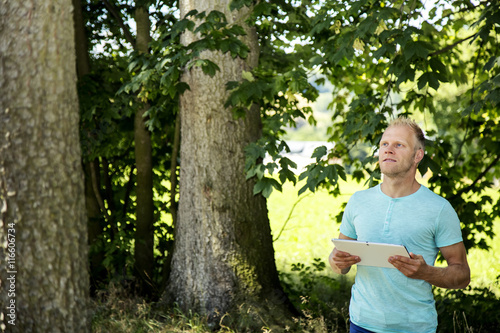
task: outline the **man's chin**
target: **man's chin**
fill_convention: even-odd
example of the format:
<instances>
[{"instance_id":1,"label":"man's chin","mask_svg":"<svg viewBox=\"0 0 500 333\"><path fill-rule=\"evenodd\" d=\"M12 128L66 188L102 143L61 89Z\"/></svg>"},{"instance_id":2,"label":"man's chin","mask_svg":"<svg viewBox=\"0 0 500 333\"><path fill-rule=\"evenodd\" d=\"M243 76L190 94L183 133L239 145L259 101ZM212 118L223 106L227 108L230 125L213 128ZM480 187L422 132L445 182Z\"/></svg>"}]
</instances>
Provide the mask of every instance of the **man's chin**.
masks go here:
<instances>
[{"instance_id":1,"label":"man's chin","mask_svg":"<svg viewBox=\"0 0 500 333\"><path fill-rule=\"evenodd\" d=\"M385 170L381 168L381 172L385 177L394 178L395 178L401 175L402 173L402 172L394 170L388 169L390 168L385 168Z\"/></svg>"}]
</instances>

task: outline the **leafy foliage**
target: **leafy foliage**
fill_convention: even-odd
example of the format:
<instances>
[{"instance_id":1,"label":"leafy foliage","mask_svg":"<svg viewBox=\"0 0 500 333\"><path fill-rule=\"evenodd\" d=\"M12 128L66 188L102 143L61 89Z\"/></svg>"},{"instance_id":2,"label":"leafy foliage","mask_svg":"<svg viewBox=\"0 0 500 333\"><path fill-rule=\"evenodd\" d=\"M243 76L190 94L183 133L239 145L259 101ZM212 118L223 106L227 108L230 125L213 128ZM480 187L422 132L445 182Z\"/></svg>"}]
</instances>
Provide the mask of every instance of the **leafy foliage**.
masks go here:
<instances>
[{"instance_id":1,"label":"leafy foliage","mask_svg":"<svg viewBox=\"0 0 500 333\"><path fill-rule=\"evenodd\" d=\"M300 192L326 186L334 196L339 193L338 184L347 170L359 181L365 180L371 187L382 179L376 157L378 143L389 120L400 115L411 116L426 124L427 153L419 168L420 173L430 175L429 187L451 201L462 223L466 247L487 248L485 240L492 236L492 221L498 214L498 202L493 202L488 192L494 189L494 182L500 175L499 100L499 63L498 24L500 20L500 2L437 1L432 8L425 7L422 1L386 1L360 0L356 1L324 1L260 2L255 6L253 21L258 27L263 47L261 66L239 86L231 85L234 94L228 104L238 110L251 103L260 104L264 121L264 138L248 148L247 172L249 177L257 176L258 181L253 192L268 196L274 189L281 190L283 181L295 181L295 164L283 157L288 148L282 137L286 128L294 125L294 118L308 116L313 124L312 112L306 108L294 108L294 98L299 95L312 102L317 96L316 86L328 80L333 84L332 125L328 130L329 140L335 143L334 150L319 149L312 156L316 161L301 172L298 179L306 179L306 185ZM294 71L295 86L290 83L280 87L277 82L272 82L282 99L272 99L273 105L266 104L270 97L263 92L270 79L262 80L272 67L274 77L287 76ZM342 166L329 163L333 159L342 161ZM261 163L266 155L270 162ZM240 6L248 2L238 1Z\"/></svg>"},{"instance_id":2,"label":"leafy foliage","mask_svg":"<svg viewBox=\"0 0 500 333\"><path fill-rule=\"evenodd\" d=\"M436 300L436 305L438 312L439 327L438 332L449 332L453 331L468 332L497 332L500 319L500 314L498 310L498 297L492 291L487 288L473 288L469 287L465 290L435 290Z\"/></svg>"},{"instance_id":3,"label":"leafy foliage","mask_svg":"<svg viewBox=\"0 0 500 333\"><path fill-rule=\"evenodd\" d=\"M305 39L310 28L308 12L317 1L306 1L298 2L280 1L264 2L256 3L249 23L256 27L259 38L260 51L259 66L245 75L242 82L230 82L227 86L231 93L225 107L232 107L237 117L242 116L250 105L258 105L261 110L263 125L263 137L247 148L246 172L249 178L256 176L258 180L254 189L255 194L262 193L265 197L269 196L273 189L281 190L281 185L286 181L296 182L295 172L296 164L285 157L284 153L289 152L289 147L283 139L286 127L295 127L297 118L308 119L309 123L316 124L310 107L301 105L299 97L312 102L318 97L318 90L309 80L310 73L304 61L313 55L313 49L299 42ZM250 2L236 1L232 3L237 8ZM262 161L268 153L272 160L264 165ZM279 182L268 175L278 172ZM292 42L297 42L295 47L290 46Z\"/></svg>"},{"instance_id":4,"label":"leafy foliage","mask_svg":"<svg viewBox=\"0 0 500 333\"><path fill-rule=\"evenodd\" d=\"M337 280L325 275L326 264L319 258L315 258L313 263L310 266L303 263L294 263L290 273L281 272L280 277L285 290L296 307L303 313L306 318L324 318L327 332L340 332L347 331L348 323L348 307L350 296L350 287L352 283L346 276L339 276Z\"/></svg>"},{"instance_id":5,"label":"leafy foliage","mask_svg":"<svg viewBox=\"0 0 500 333\"><path fill-rule=\"evenodd\" d=\"M351 82L336 88L352 92L333 102L335 119L342 119L333 126L331 139L338 143L338 157L346 158L350 149L361 140L375 148L388 118L398 115L425 115L427 123L434 123L436 130L427 131L429 142L426 158L418 169L423 174L431 170L430 187L448 199L456 209L462 222L466 247L486 247L484 239L492 236L491 227L497 209L488 209L489 204L495 207L486 191L500 172L499 161L498 111L494 83L499 72L499 66L491 66L499 49L495 35L498 27L493 24L499 13L498 2L480 3L476 7L467 1L457 1L450 4L439 2L428 13L428 20L421 17L426 14L423 4L419 1L390 3L374 1L357 1L351 5L340 3L321 9L322 19L328 20L327 13L336 12L328 19L337 32L325 39L316 38L324 53L322 69L332 82L341 82L342 76L349 75ZM377 167L371 158L358 163L376 180L380 177ZM452 87L462 92L455 96L441 92Z\"/></svg>"}]
</instances>

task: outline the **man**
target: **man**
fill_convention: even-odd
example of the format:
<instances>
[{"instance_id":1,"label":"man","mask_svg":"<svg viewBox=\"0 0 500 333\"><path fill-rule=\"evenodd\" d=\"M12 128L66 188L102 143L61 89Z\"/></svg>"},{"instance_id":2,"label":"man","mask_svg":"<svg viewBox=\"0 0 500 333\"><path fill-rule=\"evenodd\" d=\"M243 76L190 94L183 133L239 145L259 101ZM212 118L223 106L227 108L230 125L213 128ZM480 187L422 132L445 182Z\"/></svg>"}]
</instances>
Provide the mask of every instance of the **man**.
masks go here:
<instances>
[{"instance_id":1,"label":"man","mask_svg":"<svg viewBox=\"0 0 500 333\"><path fill-rule=\"evenodd\" d=\"M348 202L342 219L339 238L405 245L410 253L410 258L396 256L389 258L389 262L397 269L358 265L350 303L350 311L351 332L437 332L437 316L431 285L451 289L464 288L470 283L470 272L462 239L459 219L449 202L418 183L415 177L418 165L424 156L425 140L422 131L414 121L404 118L396 118L386 129L380 142L379 157L380 169L384 176L381 184L367 190L356 192ZM360 258L334 248L329 257L329 263L334 271L341 274L347 274L351 266L360 262ZM432 266L440 250L447 263L445 267Z\"/></svg>"}]
</instances>

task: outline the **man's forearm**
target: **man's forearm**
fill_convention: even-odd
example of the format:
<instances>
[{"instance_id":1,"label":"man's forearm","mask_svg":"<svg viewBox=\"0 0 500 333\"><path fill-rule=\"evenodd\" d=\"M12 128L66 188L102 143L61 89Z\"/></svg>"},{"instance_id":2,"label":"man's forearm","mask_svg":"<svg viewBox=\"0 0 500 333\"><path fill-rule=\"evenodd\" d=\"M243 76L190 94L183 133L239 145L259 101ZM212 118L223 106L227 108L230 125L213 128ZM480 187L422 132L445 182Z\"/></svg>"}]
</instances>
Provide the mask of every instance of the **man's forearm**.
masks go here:
<instances>
[{"instance_id":1,"label":"man's forearm","mask_svg":"<svg viewBox=\"0 0 500 333\"><path fill-rule=\"evenodd\" d=\"M454 289L459 289L467 287L470 282L470 270L468 265L457 264L453 264L446 267L439 267L429 266L429 270L427 274L423 279L431 284L441 288Z\"/></svg>"}]
</instances>

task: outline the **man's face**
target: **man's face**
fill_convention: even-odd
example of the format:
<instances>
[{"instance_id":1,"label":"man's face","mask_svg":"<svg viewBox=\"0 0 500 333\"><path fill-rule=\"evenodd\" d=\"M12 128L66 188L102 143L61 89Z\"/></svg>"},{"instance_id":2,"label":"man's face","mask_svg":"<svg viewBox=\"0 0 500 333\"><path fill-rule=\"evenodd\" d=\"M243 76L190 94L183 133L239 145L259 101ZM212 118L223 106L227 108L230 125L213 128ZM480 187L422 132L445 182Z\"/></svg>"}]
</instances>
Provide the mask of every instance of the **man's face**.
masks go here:
<instances>
[{"instance_id":1,"label":"man's face","mask_svg":"<svg viewBox=\"0 0 500 333\"><path fill-rule=\"evenodd\" d=\"M402 177L406 176L410 173L414 174L416 172L416 168L423 155L424 152L417 154L420 150L415 151L416 138L411 129L406 126L390 126L384 133L380 142L379 157L379 163L381 171L385 176L392 177Z\"/></svg>"}]
</instances>

